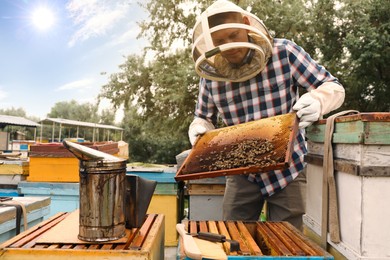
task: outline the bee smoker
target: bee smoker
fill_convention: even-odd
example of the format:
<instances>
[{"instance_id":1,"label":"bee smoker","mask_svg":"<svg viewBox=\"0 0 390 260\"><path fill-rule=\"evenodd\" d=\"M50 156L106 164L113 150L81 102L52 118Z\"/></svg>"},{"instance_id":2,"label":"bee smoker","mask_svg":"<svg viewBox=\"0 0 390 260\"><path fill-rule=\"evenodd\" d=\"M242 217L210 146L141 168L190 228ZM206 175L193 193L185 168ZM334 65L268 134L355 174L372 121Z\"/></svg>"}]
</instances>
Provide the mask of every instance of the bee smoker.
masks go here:
<instances>
[{"instance_id":1,"label":"bee smoker","mask_svg":"<svg viewBox=\"0 0 390 260\"><path fill-rule=\"evenodd\" d=\"M78 239L93 242L100 242L116 240L124 236L126 228L138 227L142 225L152 196L157 182L145 180L137 176L126 176L126 160L82 145L67 141L63 141L63 145L79 159L80 192L79 227L79 232Z\"/></svg>"}]
</instances>

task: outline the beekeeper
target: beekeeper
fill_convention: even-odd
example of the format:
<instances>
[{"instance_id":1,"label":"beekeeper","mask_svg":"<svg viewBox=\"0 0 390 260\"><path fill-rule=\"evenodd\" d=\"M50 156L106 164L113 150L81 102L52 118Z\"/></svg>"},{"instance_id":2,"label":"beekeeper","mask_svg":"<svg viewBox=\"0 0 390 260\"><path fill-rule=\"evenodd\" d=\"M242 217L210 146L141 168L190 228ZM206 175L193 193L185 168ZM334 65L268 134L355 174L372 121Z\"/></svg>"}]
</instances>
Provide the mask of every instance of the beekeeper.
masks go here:
<instances>
[{"instance_id":1,"label":"beekeeper","mask_svg":"<svg viewBox=\"0 0 390 260\"><path fill-rule=\"evenodd\" d=\"M300 130L294 140L292 159L288 169L247 175L226 176L226 187L223 202L223 220L258 220L265 200L267 203L267 216L269 221L288 221L300 230L302 226L302 216L305 212L305 190L306 180L304 172L304 156L307 152L304 140L304 128L310 125L324 115L340 107L344 100L345 91L336 78L322 66L315 61L299 46L290 40L273 38L265 26L259 18L226 0L217 0L200 15L193 29L193 45L192 52L196 71L200 77L199 94L195 110L195 117L188 130L190 142L193 145L198 135L215 128L218 115L228 127L229 126L296 111L300 120L299 125ZM298 91L308 91L299 97Z\"/></svg>"}]
</instances>

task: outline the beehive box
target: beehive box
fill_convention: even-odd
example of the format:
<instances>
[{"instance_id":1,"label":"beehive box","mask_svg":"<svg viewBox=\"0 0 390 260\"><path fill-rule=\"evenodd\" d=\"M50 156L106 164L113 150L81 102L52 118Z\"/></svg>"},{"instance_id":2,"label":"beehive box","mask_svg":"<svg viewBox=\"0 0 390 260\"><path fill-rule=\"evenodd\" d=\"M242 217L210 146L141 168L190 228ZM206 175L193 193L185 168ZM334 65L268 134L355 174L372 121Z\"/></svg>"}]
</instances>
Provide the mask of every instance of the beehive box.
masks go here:
<instances>
[{"instance_id":1,"label":"beehive box","mask_svg":"<svg viewBox=\"0 0 390 260\"><path fill-rule=\"evenodd\" d=\"M21 181L25 180L29 173L29 162L26 160L3 160L1 165L0 166L0 183L3 184L12 185L16 185Z\"/></svg>"},{"instance_id":2,"label":"beehive box","mask_svg":"<svg viewBox=\"0 0 390 260\"><path fill-rule=\"evenodd\" d=\"M12 140L11 149L14 152L20 152L20 158L28 158L28 156L30 145L36 144L35 143L35 141L31 140Z\"/></svg>"},{"instance_id":3,"label":"beehive box","mask_svg":"<svg viewBox=\"0 0 390 260\"><path fill-rule=\"evenodd\" d=\"M50 201L50 197L11 197L13 198L9 201L0 202L10 206L1 205L0 210L0 242L6 241L16 235L19 225L16 220L17 218L17 211L13 204L18 205L23 205L26 209L26 216L27 226L30 227L35 225L42 221L44 217L49 214ZM24 221L22 213L20 224L20 231L24 231Z\"/></svg>"},{"instance_id":4,"label":"beehive box","mask_svg":"<svg viewBox=\"0 0 390 260\"><path fill-rule=\"evenodd\" d=\"M231 251L229 242L219 243L229 259L321 259L333 259L335 258L309 239L287 222L263 222L223 221L189 221L185 223L187 231L192 234L199 232L210 232L225 235L226 239L237 241L240 246L240 251ZM178 251L178 259L190 259L185 254L181 239Z\"/></svg>"},{"instance_id":5,"label":"beehive box","mask_svg":"<svg viewBox=\"0 0 390 260\"><path fill-rule=\"evenodd\" d=\"M127 236L119 241L114 241L103 243L98 243L78 241L77 243L68 241L66 234L69 234L69 229L59 232L55 242L42 242L42 238L66 218L71 213L60 213L47 220L33 227L0 245L0 255L5 259L15 260L48 259L62 259L67 260L70 258L75 260L80 259L86 260L93 259L99 260L104 259L138 259L142 260L151 259L164 259L164 216L155 214L148 215L144 223L140 228L136 228L127 231Z\"/></svg>"},{"instance_id":6,"label":"beehive box","mask_svg":"<svg viewBox=\"0 0 390 260\"><path fill-rule=\"evenodd\" d=\"M328 242L335 251L348 259L390 259L390 221L390 208L388 203L390 196L390 113L363 113L358 115L338 117L335 122L335 130L333 136L334 166L338 200L341 238L341 242L337 244L331 242L328 237ZM307 165L307 208L304 220L307 235L314 239L319 240L321 230L323 161L325 121L323 120L307 129L308 146Z\"/></svg>"},{"instance_id":7,"label":"beehive box","mask_svg":"<svg viewBox=\"0 0 390 260\"><path fill-rule=\"evenodd\" d=\"M45 217L46 219L60 212L70 212L75 210L79 208L79 183L68 183L46 182L33 182L23 181L18 184L18 191L21 196L38 197L50 197L51 201L50 207L49 214Z\"/></svg>"},{"instance_id":8,"label":"beehive box","mask_svg":"<svg viewBox=\"0 0 390 260\"><path fill-rule=\"evenodd\" d=\"M194 180L189 180L186 185L187 187L188 198L189 202L188 206L189 214L188 218L192 220L222 220L222 204L225 187L225 177L218 177L214 178Z\"/></svg>"},{"instance_id":9,"label":"beehive box","mask_svg":"<svg viewBox=\"0 0 390 260\"><path fill-rule=\"evenodd\" d=\"M69 150L64 147L62 143L50 143L48 144L38 144L30 146L30 160L28 181L35 182L79 182L79 161ZM80 144L109 154L116 155L119 153L118 143L114 142L98 142L92 143L86 142L78 143Z\"/></svg>"},{"instance_id":10,"label":"beehive box","mask_svg":"<svg viewBox=\"0 0 390 260\"><path fill-rule=\"evenodd\" d=\"M147 212L147 213L152 214L164 214L166 218L165 221L165 246L176 246L178 241L177 235L175 227L178 221L178 207L177 190L177 186L176 182L174 178L175 174L175 169L167 167L161 168L151 168L137 167L133 168L128 168L127 173L130 174L134 174L146 179L158 181Z\"/></svg>"}]
</instances>

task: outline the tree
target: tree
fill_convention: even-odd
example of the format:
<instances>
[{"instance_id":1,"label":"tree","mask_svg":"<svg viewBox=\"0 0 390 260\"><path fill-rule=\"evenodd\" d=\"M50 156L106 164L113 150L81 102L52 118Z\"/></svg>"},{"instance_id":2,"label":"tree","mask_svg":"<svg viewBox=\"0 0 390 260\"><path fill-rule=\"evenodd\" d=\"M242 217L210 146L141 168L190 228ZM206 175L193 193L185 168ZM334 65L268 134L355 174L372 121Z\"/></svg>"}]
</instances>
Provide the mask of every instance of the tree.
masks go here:
<instances>
[{"instance_id":1,"label":"tree","mask_svg":"<svg viewBox=\"0 0 390 260\"><path fill-rule=\"evenodd\" d=\"M61 102L57 102L51 109L47 116L53 118L59 118L76 120L80 121L87 122L99 123L99 117L97 112L99 107L95 104L87 103L80 104L74 100L69 101L71 102L65 101Z\"/></svg>"},{"instance_id":2,"label":"tree","mask_svg":"<svg viewBox=\"0 0 390 260\"><path fill-rule=\"evenodd\" d=\"M0 114L5 115L21 117L25 117L26 119L26 113L24 109L22 108L17 108L11 107L13 108L5 109L0 109Z\"/></svg>"},{"instance_id":3,"label":"tree","mask_svg":"<svg viewBox=\"0 0 390 260\"><path fill-rule=\"evenodd\" d=\"M348 97L345 103L345 107L356 108L362 111L390 111L390 90L389 86L390 78L390 44L390 15L389 11L390 7L390 2L381 0L359 1L347 0L344 7L345 21L343 24L343 29L345 33L344 45L348 52L348 69L343 78L345 83L348 87Z\"/></svg>"},{"instance_id":4,"label":"tree","mask_svg":"<svg viewBox=\"0 0 390 260\"><path fill-rule=\"evenodd\" d=\"M115 125L115 110L113 109L106 108L101 111L99 123L101 124L110 125Z\"/></svg>"},{"instance_id":5,"label":"tree","mask_svg":"<svg viewBox=\"0 0 390 260\"><path fill-rule=\"evenodd\" d=\"M192 64L186 59L180 59L189 55L183 50L174 55L165 57L163 56L146 66L143 57L130 55L124 64L120 65L121 71L111 75L109 83L102 88L99 98L107 98L113 103L115 108L125 107L125 117L121 125L125 130L125 140L129 142L131 160L140 160L148 162L167 163L175 163L175 155L188 148L189 144L187 136L187 129L195 103L196 78L192 70ZM192 92L187 91L190 87Z\"/></svg>"}]
</instances>

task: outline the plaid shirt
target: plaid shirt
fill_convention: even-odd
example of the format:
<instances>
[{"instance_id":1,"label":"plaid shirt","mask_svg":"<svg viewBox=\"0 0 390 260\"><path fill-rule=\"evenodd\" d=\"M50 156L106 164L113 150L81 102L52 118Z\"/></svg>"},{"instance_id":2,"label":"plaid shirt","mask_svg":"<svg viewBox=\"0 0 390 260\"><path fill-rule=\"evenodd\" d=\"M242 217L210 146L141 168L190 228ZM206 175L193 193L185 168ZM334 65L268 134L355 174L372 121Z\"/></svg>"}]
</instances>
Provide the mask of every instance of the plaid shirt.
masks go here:
<instances>
[{"instance_id":1,"label":"plaid shirt","mask_svg":"<svg viewBox=\"0 0 390 260\"><path fill-rule=\"evenodd\" d=\"M199 86L199 96L194 115L208 120L216 124L218 114L222 119L228 126L292 112L292 108L298 97L298 86L310 91L327 81L339 82L327 70L316 62L300 47L287 39L274 39L273 54L264 70L251 79L243 82L225 82L213 81L201 78ZM248 179L259 183L263 196L269 196L282 189L290 182L295 179L304 167L304 156L307 152L304 139L304 130L300 130L294 141L294 150L289 168L283 171L279 170L249 175Z\"/></svg>"}]
</instances>

